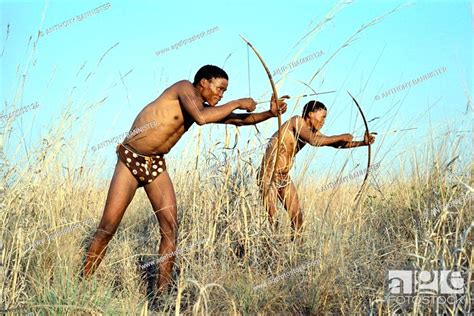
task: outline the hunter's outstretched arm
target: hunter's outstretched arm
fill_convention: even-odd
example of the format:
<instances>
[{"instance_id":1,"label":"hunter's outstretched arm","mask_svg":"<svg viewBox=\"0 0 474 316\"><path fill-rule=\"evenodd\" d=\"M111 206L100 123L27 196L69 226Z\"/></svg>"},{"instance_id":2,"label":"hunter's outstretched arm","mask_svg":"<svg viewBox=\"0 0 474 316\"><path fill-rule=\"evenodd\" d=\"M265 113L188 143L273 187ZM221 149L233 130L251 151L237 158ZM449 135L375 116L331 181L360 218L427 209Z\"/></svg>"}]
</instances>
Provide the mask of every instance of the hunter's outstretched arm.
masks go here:
<instances>
[{"instance_id":1,"label":"hunter's outstretched arm","mask_svg":"<svg viewBox=\"0 0 474 316\"><path fill-rule=\"evenodd\" d=\"M253 110L249 104L252 103L244 99L232 101L220 106L210 107L212 106L206 107L203 104L203 100L199 95L194 86L188 81L181 81L179 84L180 86L178 90L178 98L186 111L198 125L202 125L206 124L219 122L231 114L235 109L241 109L249 111Z\"/></svg>"},{"instance_id":2,"label":"hunter's outstretched arm","mask_svg":"<svg viewBox=\"0 0 474 316\"><path fill-rule=\"evenodd\" d=\"M370 141L371 145L374 141L374 136L370 134L368 138L366 134L364 141L353 141L353 136L350 134L344 134L331 136L327 136L323 134L318 131L313 131L297 119L296 122L297 129L296 129L299 136L302 140L313 146L319 147L320 146L328 146L340 149L341 148L345 149L358 147L363 146L367 146Z\"/></svg>"},{"instance_id":3,"label":"hunter's outstretched arm","mask_svg":"<svg viewBox=\"0 0 474 316\"><path fill-rule=\"evenodd\" d=\"M270 112L272 111L265 111L265 112L246 114L240 114L232 113L217 123L228 124L236 125L237 126L254 125L261 122L273 117L275 116Z\"/></svg>"},{"instance_id":4,"label":"hunter's outstretched arm","mask_svg":"<svg viewBox=\"0 0 474 316\"><path fill-rule=\"evenodd\" d=\"M286 95L278 100L277 104L272 97L270 109L267 111L258 113L246 114L239 114L233 113L228 116L219 122L218 123L228 124L232 124L238 126L250 125L254 125L261 122L273 117L277 117L279 111L281 115L286 112L287 106L286 102L283 100L290 98Z\"/></svg>"},{"instance_id":5,"label":"hunter's outstretched arm","mask_svg":"<svg viewBox=\"0 0 474 316\"><path fill-rule=\"evenodd\" d=\"M343 134L338 136L342 136L342 139L338 142L329 146L336 148L340 148L345 149L359 147L363 146L367 146L370 144L368 143L373 144L375 140L375 138L372 134L364 136L364 141L354 141L352 140L353 136L350 134Z\"/></svg>"},{"instance_id":6,"label":"hunter's outstretched arm","mask_svg":"<svg viewBox=\"0 0 474 316\"><path fill-rule=\"evenodd\" d=\"M295 131L299 138L305 142L313 146L319 147L320 146L331 146L338 143L342 140L341 135L331 136L326 136L322 134L318 131L314 131L305 125L303 119L299 117L293 117L293 121L295 125Z\"/></svg>"}]
</instances>

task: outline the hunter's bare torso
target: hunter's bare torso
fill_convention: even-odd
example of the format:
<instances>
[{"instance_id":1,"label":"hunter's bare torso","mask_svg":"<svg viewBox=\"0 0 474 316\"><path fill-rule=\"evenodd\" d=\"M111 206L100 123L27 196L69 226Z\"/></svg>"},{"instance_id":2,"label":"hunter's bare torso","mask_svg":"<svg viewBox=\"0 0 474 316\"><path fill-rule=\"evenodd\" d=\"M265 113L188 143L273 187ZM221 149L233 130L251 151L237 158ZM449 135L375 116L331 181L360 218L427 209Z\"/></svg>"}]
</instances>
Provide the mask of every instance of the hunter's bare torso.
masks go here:
<instances>
[{"instance_id":1,"label":"hunter's bare torso","mask_svg":"<svg viewBox=\"0 0 474 316\"><path fill-rule=\"evenodd\" d=\"M298 120L301 120L300 123L301 124L302 119L297 117L293 117L284 124L282 126L280 130L281 132L281 139L278 162L276 168L276 173L284 175L288 173L294 163L294 159L298 152L304 147L306 143L298 137L296 125ZM262 161L262 166L265 170L264 173L266 177L270 176L272 172L268 172L273 170L274 160L277 150L277 139L278 131L273 136L267 148Z\"/></svg>"},{"instance_id":2,"label":"hunter's bare torso","mask_svg":"<svg viewBox=\"0 0 474 316\"><path fill-rule=\"evenodd\" d=\"M144 155L161 154L167 154L182 136L192 125L195 121L192 118L184 109L178 97L178 90L191 83L187 81L179 81L168 88L156 99L143 108L134 121L128 137L123 142L134 149L139 153ZM194 89L195 96L203 102L198 90Z\"/></svg>"}]
</instances>

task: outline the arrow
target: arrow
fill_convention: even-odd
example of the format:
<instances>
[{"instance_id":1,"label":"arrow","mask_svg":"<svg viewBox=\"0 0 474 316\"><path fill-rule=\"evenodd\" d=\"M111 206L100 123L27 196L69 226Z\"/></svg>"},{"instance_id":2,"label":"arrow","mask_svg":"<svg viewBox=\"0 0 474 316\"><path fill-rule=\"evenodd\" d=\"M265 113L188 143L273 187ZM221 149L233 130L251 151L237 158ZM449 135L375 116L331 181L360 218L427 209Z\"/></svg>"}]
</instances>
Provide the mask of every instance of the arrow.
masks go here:
<instances>
[{"instance_id":1,"label":"arrow","mask_svg":"<svg viewBox=\"0 0 474 316\"><path fill-rule=\"evenodd\" d=\"M373 132L369 133L371 134L376 135L385 135L389 134L394 133L405 131L414 130L418 128L406 128L408 129L404 129L389 131L381 133ZM359 136L363 138L365 136Z\"/></svg>"},{"instance_id":2,"label":"arrow","mask_svg":"<svg viewBox=\"0 0 474 316\"><path fill-rule=\"evenodd\" d=\"M307 94L301 95L290 99L296 99L311 96L319 95L323 94L327 94L336 92L335 89L334 91L331 91L316 93ZM271 101L260 101L255 104L260 104L264 103L269 102ZM281 100L283 100L283 98L278 99Z\"/></svg>"}]
</instances>

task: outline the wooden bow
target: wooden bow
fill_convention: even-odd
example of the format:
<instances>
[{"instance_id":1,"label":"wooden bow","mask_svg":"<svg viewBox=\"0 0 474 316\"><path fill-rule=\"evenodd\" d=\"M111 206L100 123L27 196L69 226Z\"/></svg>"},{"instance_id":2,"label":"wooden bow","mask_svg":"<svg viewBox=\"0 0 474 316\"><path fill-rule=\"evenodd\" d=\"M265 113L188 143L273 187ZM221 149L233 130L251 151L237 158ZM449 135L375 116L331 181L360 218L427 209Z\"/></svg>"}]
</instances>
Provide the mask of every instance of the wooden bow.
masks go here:
<instances>
[{"instance_id":1,"label":"wooden bow","mask_svg":"<svg viewBox=\"0 0 474 316\"><path fill-rule=\"evenodd\" d=\"M240 36L253 51L256 55L260 61L262 65L265 70L271 85L272 90L274 99L278 106L278 100L279 100L277 92L273 78L269 69L261 56L254 46L244 37L241 34ZM280 152L281 134L280 130L281 128L281 115L279 109L277 111L278 122L277 141L277 147L275 160L274 164L273 171L268 187L264 191L265 195L267 195L269 189L273 183Z\"/></svg>"},{"instance_id":2,"label":"wooden bow","mask_svg":"<svg viewBox=\"0 0 474 316\"><path fill-rule=\"evenodd\" d=\"M369 140L368 145L368 156L366 173L361 186L359 190L354 199L357 203L360 198L363 189L367 181L369 174L371 159L371 145ZM370 135L369 130L368 124L365 116L362 110L362 109L356 99L348 92L358 109L362 117L365 126L367 138Z\"/></svg>"}]
</instances>

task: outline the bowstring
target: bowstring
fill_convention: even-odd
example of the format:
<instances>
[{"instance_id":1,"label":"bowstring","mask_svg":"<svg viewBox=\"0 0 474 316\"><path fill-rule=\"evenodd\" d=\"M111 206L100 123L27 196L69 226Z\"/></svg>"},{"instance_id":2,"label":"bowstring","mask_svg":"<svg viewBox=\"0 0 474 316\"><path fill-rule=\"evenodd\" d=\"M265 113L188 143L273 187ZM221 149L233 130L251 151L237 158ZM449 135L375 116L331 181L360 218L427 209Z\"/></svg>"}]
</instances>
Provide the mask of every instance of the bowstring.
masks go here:
<instances>
[{"instance_id":1,"label":"bowstring","mask_svg":"<svg viewBox=\"0 0 474 316\"><path fill-rule=\"evenodd\" d=\"M251 97L251 84L250 65L250 49L249 45L245 45L247 46L247 61L248 79L248 96ZM253 126L254 126L257 132L257 138L261 146L262 143L260 139L260 137L261 133L255 123Z\"/></svg>"}]
</instances>

